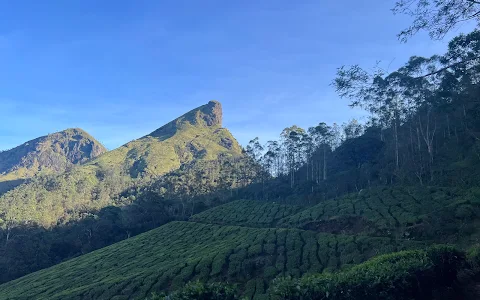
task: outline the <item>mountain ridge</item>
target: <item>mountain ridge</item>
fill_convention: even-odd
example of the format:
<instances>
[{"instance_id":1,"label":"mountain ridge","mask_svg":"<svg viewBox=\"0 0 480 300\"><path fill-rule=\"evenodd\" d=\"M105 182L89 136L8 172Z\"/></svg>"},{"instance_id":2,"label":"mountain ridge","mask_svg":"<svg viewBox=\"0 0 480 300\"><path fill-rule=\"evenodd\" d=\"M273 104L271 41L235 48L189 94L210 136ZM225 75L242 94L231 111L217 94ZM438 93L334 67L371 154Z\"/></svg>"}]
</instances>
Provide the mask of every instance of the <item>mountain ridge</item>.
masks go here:
<instances>
[{"instance_id":1,"label":"mountain ridge","mask_svg":"<svg viewBox=\"0 0 480 300\"><path fill-rule=\"evenodd\" d=\"M188 123L194 126L196 125L204 127L205 126L207 127L222 126L223 117L222 106L220 102L215 100L211 100L206 104L193 109L186 113L162 126L149 134L143 137L144 138L149 136L158 137L163 137L172 133L168 131L176 130L180 129Z\"/></svg>"},{"instance_id":2,"label":"mountain ridge","mask_svg":"<svg viewBox=\"0 0 480 300\"><path fill-rule=\"evenodd\" d=\"M241 147L231 133L226 129L221 127L222 115L221 104L215 100L196 108L179 117L156 130L151 134L130 142L116 149L107 152L67 172L48 178L38 178L0 197L0 224L2 219L13 218L19 222L26 222L48 227L56 224L59 219L63 217L63 222L68 222L71 218L65 218L65 214L76 214L80 211L98 210L106 206L114 204L116 198L124 191L133 186L141 186L152 180L188 164L216 160L221 156L229 156L234 157L243 155ZM25 206L25 213L20 213L7 217L12 214L12 207L22 207ZM62 203L62 207L56 203Z\"/></svg>"}]
</instances>

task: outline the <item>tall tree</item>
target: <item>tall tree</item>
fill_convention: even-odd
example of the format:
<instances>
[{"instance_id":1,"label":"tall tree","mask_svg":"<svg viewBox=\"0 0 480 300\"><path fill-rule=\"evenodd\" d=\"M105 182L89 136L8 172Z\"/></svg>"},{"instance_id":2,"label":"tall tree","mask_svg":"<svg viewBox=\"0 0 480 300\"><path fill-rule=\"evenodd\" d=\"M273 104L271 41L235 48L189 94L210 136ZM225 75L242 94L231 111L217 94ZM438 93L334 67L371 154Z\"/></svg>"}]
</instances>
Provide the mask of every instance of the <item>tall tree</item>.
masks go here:
<instances>
[{"instance_id":1,"label":"tall tree","mask_svg":"<svg viewBox=\"0 0 480 300\"><path fill-rule=\"evenodd\" d=\"M474 0L398 0L393 9L394 14L404 14L413 18L412 24L407 28L401 31L398 35L399 39L404 42L420 31L426 31L432 39L443 39L448 32L462 23L472 21L478 25L480 21L480 1Z\"/></svg>"},{"instance_id":2,"label":"tall tree","mask_svg":"<svg viewBox=\"0 0 480 300\"><path fill-rule=\"evenodd\" d=\"M302 138L305 134L305 130L295 125L292 126L284 129L281 134L282 139L286 150L287 166L289 171L290 177L291 187L293 188L295 181L295 174L298 169L302 163L302 154L301 150L303 146L302 143Z\"/></svg>"},{"instance_id":3,"label":"tall tree","mask_svg":"<svg viewBox=\"0 0 480 300\"><path fill-rule=\"evenodd\" d=\"M308 131L316 145L317 149L321 151L323 158L322 163L322 167L321 176L323 180L327 180L327 153L331 151L331 145L333 136L331 127L325 123L321 121L317 126L308 128ZM317 176L316 180L319 184L319 176Z\"/></svg>"},{"instance_id":4,"label":"tall tree","mask_svg":"<svg viewBox=\"0 0 480 300\"><path fill-rule=\"evenodd\" d=\"M347 123L342 124L344 134L346 140L358 137L362 135L364 130L364 129L363 125L359 123L357 119L352 119Z\"/></svg>"}]
</instances>

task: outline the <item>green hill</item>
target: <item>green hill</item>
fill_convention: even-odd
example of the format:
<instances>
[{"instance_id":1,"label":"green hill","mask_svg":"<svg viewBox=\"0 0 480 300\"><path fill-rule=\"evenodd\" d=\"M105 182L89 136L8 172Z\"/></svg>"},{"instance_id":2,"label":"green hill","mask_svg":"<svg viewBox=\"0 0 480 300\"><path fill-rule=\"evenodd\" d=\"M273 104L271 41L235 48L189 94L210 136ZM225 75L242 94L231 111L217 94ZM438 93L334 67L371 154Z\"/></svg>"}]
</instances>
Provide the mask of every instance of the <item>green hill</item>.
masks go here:
<instances>
[{"instance_id":1,"label":"green hill","mask_svg":"<svg viewBox=\"0 0 480 300\"><path fill-rule=\"evenodd\" d=\"M422 247L422 243L400 240L395 242L388 238L326 234L294 229L262 228L252 228L232 226L222 226L189 222L172 222L159 228L82 256L4 284L0 286L0 299L142 299L154 291L179 288L186 282L194 279L235 282L241 285L243 294L257 298L266 293L270 280L279 275L292 275L297 277L302 274L319 272L323 270L334 270L346 265L357 264L366 260L375 255L405 249Z\"/></svg>"},{"instance_id":2,"label":"green hill","mask_svg":"<svg viewBox=\"0 0 480 300\"><path fill-rule=\"evenodd\" d=\"M8 281L79 255L84 254L162 225L171 220L184 220L189 216L225 200L208 194L217 189L228 191L240 185L249 183L247 175L237 172L234 167L244 166L241 170L250 170L246 164L251 163L243 154L240 146L228 130L221 127L222 113L220 102L212 101L207 104L195 109L176 119L148 135L79 165L74 166L59 175L52 172L33 177L26 183L0 196L0 269L6 270L0 273L0 282Z\"/></svg>"},{"instance_id":3,"label":"green hill","mask_svg":"<svg viewBox=\"0 0 480 300\"><path fill-rule=\"evenodd\" d=\"M36 224L46 227L76 219L80 213L97 210L115 203L121 193L130 188L147 184L160 176L192 163L198 163L215 160L222 156L242 156L242 149L228 130L221 127L222 113L220 102L212 101L207 104L191 111L144 137L126 144L119 148L108 152L89 162L59 175L45 176L37 178L0 197L0 224L10 222Z\"/></svg>"},{"instance_id":4,"label":"green hill","mask_svg":"<svg viewBox=\"0 0 480 300\"><path fill-rule=\"evenodd\" d=\"M86 132L78 128L74 128L51 134L27 142L19 146L9 150L0 152L0 194L16 186L21 183L26 179L41 173L46 174L54 174L64 172L70 167L75 164L81 164L102 154L107 151L102 145Z\"/></svg>"},{"instance_id":5,"label":"green hill","mask_svg":"<svg viewBox=\"0 0 480 300\"><path fill-rule=\"evenodd\" d=\"M196 160L216 160L220 154L240 155L242 150L238 143L228 130L222 127L222 111L221 104L216 101L211 101L207 104L199 107L166 124L148 135L107 153L96 160L89 163L90 167L99 166L106 168L123 168L133 179L142 176L158 176L179 168L183 164Z\"/></svg>"},{"instance_id":6,"label":"green hill","mask_svg":"<svg viewBox=\"0 0 480 300\"><path fill-rule=\"evenodd\" d=\"M436 241L440 243L453 243L469 245L475 242L480 233L476 227L480 219L480 195L477 189L462 190L453 188L429 187L405 187L383 187L368 189L336 199L324 201L317 205L303 210L296 214L285 217L277 223L277 226L298 228L320 232L339 233L359 233L380 236L392 236L411 239Z\"/></svg>"}]
</instances>

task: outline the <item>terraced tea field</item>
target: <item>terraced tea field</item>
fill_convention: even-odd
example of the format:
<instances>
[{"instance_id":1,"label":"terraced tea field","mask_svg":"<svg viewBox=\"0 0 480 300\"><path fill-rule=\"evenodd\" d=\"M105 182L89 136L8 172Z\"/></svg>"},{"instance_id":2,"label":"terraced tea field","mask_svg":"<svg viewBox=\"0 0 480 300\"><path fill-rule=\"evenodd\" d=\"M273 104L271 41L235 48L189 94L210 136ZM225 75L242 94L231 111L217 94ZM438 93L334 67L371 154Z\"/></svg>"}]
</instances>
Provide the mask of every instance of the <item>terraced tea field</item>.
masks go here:
<instances>
[{"instance_id":1,"label":"terraced tea field","mask_svg":"<svg viewBox=\"0 0 480 300\"><path fill-rule=\"evenodd\" d=\"M435 228L452 229L454 235L472 235L465 223L476 225L471 220L480 214L480 197L474 193L458 194L451 189L431 188L420 189L391 188L387 189L374 189L323 202L313 207L303 207L244 200L234 201L193 216L189 222L171 222L159 228L42 271L37 272L0 286L0 299L143 299L153 292L177 290L187 282L198 279L207 282L217 281L238 283L242 294L251 299L266 299L267 291L272 280L280 276L298 277L307 274L338 270L344 267L359 264L376 255L407 249L422 248L431 243L430 237L416 241L395 237L395 232L428 221L431 228L420 228L424 232L435 232Z\"/></svg>"},{"instance_id":2,"label":"terraced tea field","mask_svg":"<svg viewBox=\"0 0 480 300\"><path fill-rule=\"evenodd\" d=\"M340 198L326 201L281 220L278 225L288 227L295 227L320 231L354 233L359 232L385 235L397 228L413 225L419 221L426 215L433 213L456 201L458 197L451 189L433 188L426 188L422 189L416 188L378 188L363 191Z\"/></svg>"},{"instance_id":3,"label":"terraced tea field","mask_svg":"<svg viewBox=\"0 0 480 300\"><path fill-rule=\"evenodd\" d=\"M225 225L234 225L252 227L274 227L279 220L292 215L302 210L303 207L291 205L284 205L268 202L270 203L250 200L238 200L214 208L192 216L191 221L214 224Z\"/></svg>"},{"instance_id":4,"label":"terraced tea field","mask_svg":"<svg viewBox=\"0 0 480 300\"><path fill-rule=\"evenodd\" d=\"M298 275L338 269L345 265L358 264L378 254L419 247L420 243L408 241L393 241L387 238L325 234L295 229L263 228L253 228L233 226L222 226L190 222L172 222L154 230L35 273L30 274L19 279L0 285L0 295L6 299L141 299L156 291L179 288L187 281L198 279L209 281L227 281L239 283L244 295L257 299L264 297L270 281L278 275Z\"/></svg>"}]
</instances>

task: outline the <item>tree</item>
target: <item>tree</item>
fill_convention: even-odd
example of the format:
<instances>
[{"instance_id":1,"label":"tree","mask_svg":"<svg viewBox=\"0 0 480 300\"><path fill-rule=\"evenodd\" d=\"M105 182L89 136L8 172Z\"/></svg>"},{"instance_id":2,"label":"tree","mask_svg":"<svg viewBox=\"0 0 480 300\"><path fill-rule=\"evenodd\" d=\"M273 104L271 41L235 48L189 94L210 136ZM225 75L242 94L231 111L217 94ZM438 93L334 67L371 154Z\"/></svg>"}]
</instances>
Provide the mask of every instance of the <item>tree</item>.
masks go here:
<instances>
[{"instance_id":1,"label":"tree","mask_svg":"<svg viewBox=\"0 0 480 300\"><path fill-rule=\"evenodd\" d=\"M348 68L342 67L337 70L337 76L333 83L340 96L351 99L350 107L360 107L368 111L380 126L380 129L393 128L395 166L398 171L400 163L399 146L399 127L406 119L412 105L409 97L404 97L404 93L409 90L405 74L399 71L386 75L382 69L376 68L373 73L369 73L357 65Z\"/></svg>"},{"instance_id":2,"label":"tree","mask_svg":"<svg viewBox=\"0 0 480 300\"><path fill-rule=\"evenodd\" d=\"M394 14L404 14L413 18L413 23L407 28L401 31L398 36L401 41L405 42L411 37L420 31L427 31L431 38L436 40L444 38L447 33L461 23L469 21L473 21L479 24L480 20L480 1L474 0L398 0L393 9Z\"/></svg>"},{"instance_id":3,"label":"tree","mask_svg":"<svg viewBox=\"0 0 480 300\"><path fill-rule=\"evenodd\" d=\"M284 146L286 150L287 166L289 171L290 177L291 187L293 188L295 181L295 173L302 164L302 142L303 144L302 138L305 134L305 130L295 125L284 129L281 134L283 141Z\"/></svg>"},{"instance_id":4,"label":"tree","mask_svg":"<svg viewBox=\"0 0 480 300\"><path fill-rule=\"evenodd\" d=\"M342 126L345 137L346 140L358 137L362 135L364 130L363 125L359 123L356 119L351 119L348 123L344 123Z\"/></svg>"},{"instance_id":5,"label":"tree","mask_svg":"<svg viewBox=\"0 0 480 300\"><path fill-rule=\"evenodd\" d=\"M249 143L246 148L246 153L253 159L258 162L260 162L261 161L262 153L264 149L262 145L261 145L258 137L255 138L249 141Z\"/></svg>"},{"instance_id":6,"label":"tree","mask_svg":"<svg viewBox=\"0 0 480 300\"><path fill-rule=\"evenodd\" d=\"M266 163L267 168L272 176L280 176L282 173L282 151L281 146L278 141L268 141L266 147L266 152L264 155L264 160Z\"/></svg>"},{"instance_id":7,"label":"tree","mask_svg":"<svg viewBox=\"0 0 480 300\"><path fill-rule=\"evenodd\" d=\"M332 138L333 136L331 127L325 123L321 121L317 126L309 128L309 133L312 137L312 138L316 145L317 149L321 150L323 155L322 168L322 179L325 180L327 179L327 154L331 149ZM319 183L319 179L317 176L317 183Z\"/></svg>"}]
</instances>

